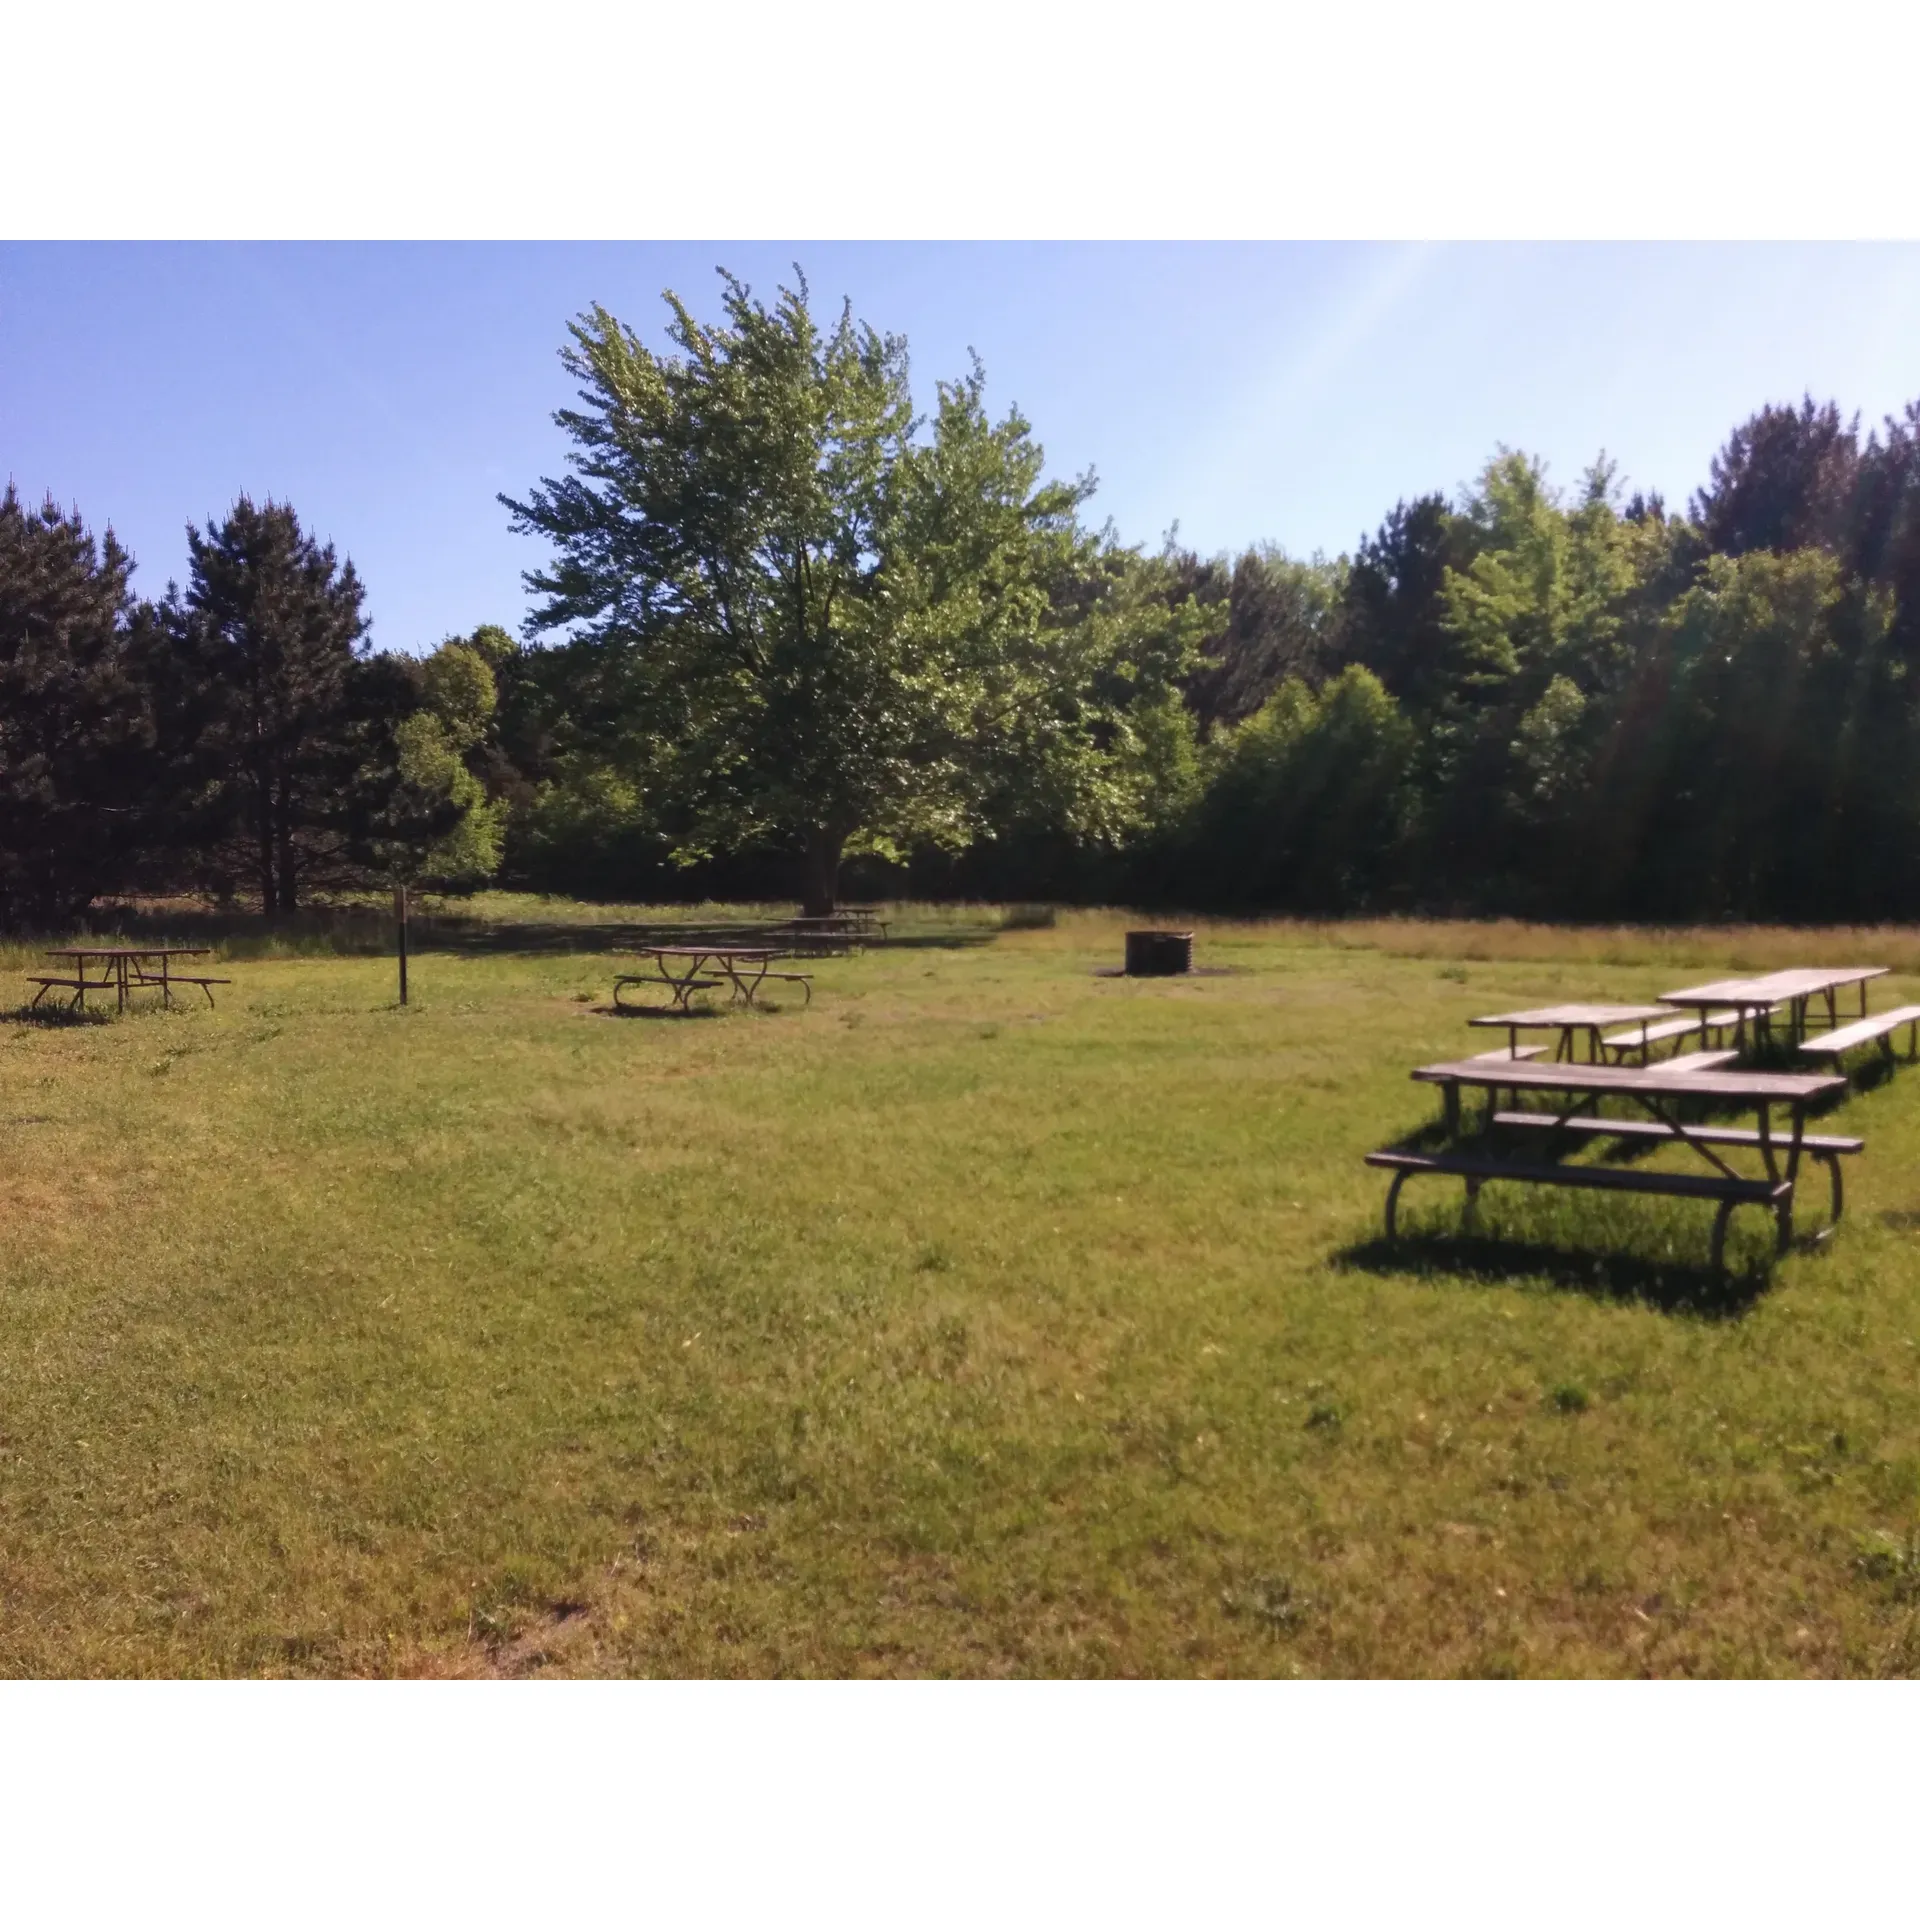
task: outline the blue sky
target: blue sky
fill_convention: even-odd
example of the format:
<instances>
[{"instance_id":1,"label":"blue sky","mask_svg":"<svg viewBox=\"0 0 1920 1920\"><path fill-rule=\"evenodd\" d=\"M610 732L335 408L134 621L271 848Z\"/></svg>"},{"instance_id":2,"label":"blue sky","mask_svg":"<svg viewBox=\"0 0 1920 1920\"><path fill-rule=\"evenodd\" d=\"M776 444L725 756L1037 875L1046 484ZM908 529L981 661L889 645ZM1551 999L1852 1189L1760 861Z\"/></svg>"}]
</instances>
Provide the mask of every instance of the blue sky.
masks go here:
<instances>
[{"instance_id":1,"label":"blue sky","mask_svg":"<svg viewBox=\"0 0 1920 1920\"><path fill-rule=\"evenodd\" d=\"M979 350L996 411L1017 400L1060 473L1098 470L1094 510L1129 540L1155 546L1172 522L1202 552L1276 539L1296 553L1348 551L1400 496L1466 483L1499 442L1540 453L1567 482L1604 446L1630 482L1684 502L1732 425L1765 401L1830 396L1871 422L1920 394L1920 245L1799 244L785 244L0 245L0 474L116 527L154 594L185 571L185 522L220 515L241 490L292 500L309 528L353 557L366 582L376 645L417 649L488 619L518 626L532 547L511 534L496 498L559 470L566 447L550 416L571 392L556 358L567 319L596 298L657 342L664 286L713 311L718 262L769 292L798 259L822 308L851 294L857 315L910 338L919 397Z\"/></svg>"}]
</instances>

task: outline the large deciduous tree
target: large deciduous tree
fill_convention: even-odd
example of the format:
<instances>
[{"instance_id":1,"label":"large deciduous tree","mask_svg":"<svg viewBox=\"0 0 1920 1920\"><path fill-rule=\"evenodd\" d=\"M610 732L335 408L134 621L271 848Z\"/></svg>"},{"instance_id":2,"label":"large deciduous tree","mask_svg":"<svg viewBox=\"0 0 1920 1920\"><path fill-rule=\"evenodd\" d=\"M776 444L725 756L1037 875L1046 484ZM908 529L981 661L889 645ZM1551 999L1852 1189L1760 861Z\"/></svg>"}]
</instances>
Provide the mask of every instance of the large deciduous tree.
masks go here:
<instances>
[{"instance_id":1,"label":"large deciduous tree","mask_svg":"<svg viewBox=\"0 0 1920 1920\"><path fill-rule=\"evenodd\" d=\"M523 503L502 496L517 529L552 541L554 562L526 576L540 600L527 631L571 629L600 713L618 716L584 747L633 791L685 859L764 846L799 856L807 911L831 908L845 851L967 844L1011 792L1061 816L1111 814L1112 747L1185 665L1183 642L1130 655L1134 630L1101 580L1101 546L1076 521L1092 482L1043 483L1043 453L1017 411L989 420L980 371L941 386L931 422L913 414L905 340L856 324L848 307L830 329L815 324L803 280L768 307L726 274L723 321L706 325L669 293L671 352L657 354L600 306L572 324L563 362L581 383L581 406L555 416L575 443L569 476L544 481Z\"/></svg>"}]
</instances>

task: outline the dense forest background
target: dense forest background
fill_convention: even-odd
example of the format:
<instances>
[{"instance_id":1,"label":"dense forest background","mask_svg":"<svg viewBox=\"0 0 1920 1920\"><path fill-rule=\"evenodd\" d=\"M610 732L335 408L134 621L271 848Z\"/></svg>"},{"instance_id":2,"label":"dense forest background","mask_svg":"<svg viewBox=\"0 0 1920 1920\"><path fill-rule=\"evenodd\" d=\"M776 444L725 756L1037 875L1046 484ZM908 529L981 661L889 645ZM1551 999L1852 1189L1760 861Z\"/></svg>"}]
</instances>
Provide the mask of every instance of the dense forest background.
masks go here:
<instances>
[{"instance_id":1,"label":"dense forest background","mask_svg":"<svg viewBox=\"0 0 1920 1920\"><path fill-rule=\"evenodd\" d=\"M989 493L1035 534L1017 569L1026 677L1006 682L996 739L1023 740L1044 712L1050 750L969 760L963 806L923 785L903 828L846 834L841 894L1108 902L1227 913L1384 911L1784 921L1911 918L1920 872L1920 402L1865 434L1833 405L1767 406L1733 431L1685 510L1622 489L1604 458L1564 491L1527 455L1501 449L1465 493L1404 498L1347 558L1301 560L1270 544L1233 556L1130 549L1081 518L1091 483L1045 492L1023 422L986 423L977 375L942 392L941 458L1000 461ZM639 671L678 612L655 605L629 629L582 619L578 580L530 576L547 598L518 639L501 624L449 639L425 657L370 648L360 580L281 503L249 501L192 534L188 583L150 601L132 591L133 558L73 510L28 506L10 489L0 501L0 916L10 928L65 926L103 896L191 891L284 914L317 895L400 880L452 889L490 883L621 900L794 897L797 842L747 809L729 838L659 778L662 702L681 696ZM928 479L917 509L927 632L1006 575L1008 548L941 534L945 495ZM883 739L891 681L850 683L837 725ZM883 354L849 335L852 373L889 392ZM770 734L753 777L777 787L782 745ZM885 571L850 563L849 592Z\"/></svg>"}]
</instances>

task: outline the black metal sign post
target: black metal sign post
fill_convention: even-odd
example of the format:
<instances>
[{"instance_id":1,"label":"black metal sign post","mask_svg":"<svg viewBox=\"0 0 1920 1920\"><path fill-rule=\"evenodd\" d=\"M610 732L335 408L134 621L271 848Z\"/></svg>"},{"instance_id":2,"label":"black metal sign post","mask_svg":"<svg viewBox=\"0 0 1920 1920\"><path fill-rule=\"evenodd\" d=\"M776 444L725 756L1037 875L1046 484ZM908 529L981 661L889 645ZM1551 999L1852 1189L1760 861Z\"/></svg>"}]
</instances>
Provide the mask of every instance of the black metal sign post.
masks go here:
<instances>
[{"instance_id":1,"label":"black metal sign post","mask_svg":"<svg viewBox=\"0 0 1920 1920\"><path fill-rule=\"evenodd\" d=\"M394 901L397 935L399 1003L403 1008L408 1002L408 889L402 884L394 889Z\"/></svg>"}]
</instances>

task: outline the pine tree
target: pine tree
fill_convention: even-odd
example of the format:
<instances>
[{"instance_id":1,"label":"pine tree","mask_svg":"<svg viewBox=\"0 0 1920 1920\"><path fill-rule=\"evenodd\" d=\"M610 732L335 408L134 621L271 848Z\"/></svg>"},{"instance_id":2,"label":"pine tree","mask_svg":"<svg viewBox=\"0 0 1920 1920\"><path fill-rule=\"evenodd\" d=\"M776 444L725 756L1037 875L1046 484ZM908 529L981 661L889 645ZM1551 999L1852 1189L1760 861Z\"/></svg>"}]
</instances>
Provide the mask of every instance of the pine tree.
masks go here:
<instances>
[{"instance_id":1,"label":"pine tree","mask_svg":"<svg viewBox=\"0 0 1920 1920\"><path fill-rule=\"evenodd\" d=\"M269 918L295 909L302 887L347 879L375 797L367 793L370 765L395 714L389 713L404 677L356 672L365 662L363 590L353 568L302 531L292 506L268 501L260 507L243 495L223 524L188 530L191 568L183 638L190 660L185 713L202 782L207 831L220 852L249 872Z\"/></svg>"},{"instance_id":2,"label":"pine tree","mask_svg":"<svg viewBox=\"0 0 1920 1920\"><path fill-rule=\"evenodd\" d=\"M100 894L128 885L148 848L143 829L156 771L151 673L159 631L152 609L135 603L128 586L134 563L110 530L96 544L76 511L65 515L50 501L29 513L11 485L0 499L0 919L13 928L29 921L48 929L66 924Z\"/></svg>"}]
</instances>

